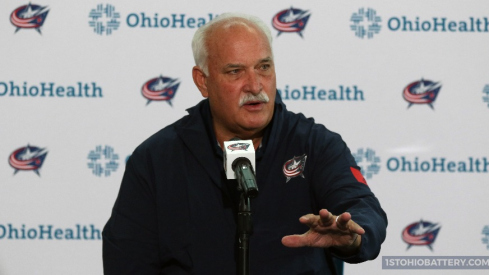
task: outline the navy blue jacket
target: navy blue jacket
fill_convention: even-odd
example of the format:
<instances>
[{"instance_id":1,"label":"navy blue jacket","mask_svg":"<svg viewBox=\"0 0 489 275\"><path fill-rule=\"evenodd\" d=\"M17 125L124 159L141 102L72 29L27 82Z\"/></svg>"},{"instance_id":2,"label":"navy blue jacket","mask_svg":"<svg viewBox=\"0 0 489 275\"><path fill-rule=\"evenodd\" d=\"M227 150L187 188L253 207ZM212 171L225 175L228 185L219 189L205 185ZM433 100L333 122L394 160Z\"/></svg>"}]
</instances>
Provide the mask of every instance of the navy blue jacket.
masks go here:
<instances>
[{"instance_id":1,"label":"navy blue jacket","mask_svg":"<svg viewBox=\"0 0 489 275\"><path fill-rule=\"evenodd\" d=\"M237 250L236 218L239 194L234 180L227 180L223 168L222 153L214 134L208 100L204 100L188 110L188 115L161 130L142 143L129 158L118 196L110 218L103 231L103 258L105 274L236 274ZM337 215L347 211L352 214L352 219L365 229L359 254L348 258L342 258L345 262L355 263L376 258L386 235L387 218L378 201L367 185L359 182L352 172L351 167L358 168L348 148L339 135L330 131L310 118L287 111L285 106L277 95L273 119L265 133L261 146L256 153L256 173L259 195L252 202L254 232L250 241L250 271L251 275L266 274L330 274L324 248L289 248L281 245L281 238L286 235L304 233L309 229L298 221L301 216L310 213L317 214L320 209L324 208Z\"/></svg>"}]
</instances>

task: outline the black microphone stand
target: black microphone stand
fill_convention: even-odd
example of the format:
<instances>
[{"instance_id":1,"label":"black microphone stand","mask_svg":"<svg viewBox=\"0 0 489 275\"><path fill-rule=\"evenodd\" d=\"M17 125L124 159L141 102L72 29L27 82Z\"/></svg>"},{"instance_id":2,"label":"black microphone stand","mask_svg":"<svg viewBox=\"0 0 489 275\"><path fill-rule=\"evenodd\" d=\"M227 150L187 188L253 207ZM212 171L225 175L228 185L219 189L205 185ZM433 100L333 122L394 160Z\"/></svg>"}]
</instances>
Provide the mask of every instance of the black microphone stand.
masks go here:
<instances>
[{"instance_id":1,"label":"black microphone stand","mask_svg":"<svg viewBox=\"0 0 489 275\"><path fill-rule=\"evenodd\" d=\"M253 228L251 216L251 199L256 197L258 194L258 189L254 172L250 162L247 158L238 158L233 161L232 167L235 172L238 185L238 190L240 193L240 200L238 212L238 239L239 243L238 263L238 275L249 275L249 239L253 232Z\"/></svg>"},{"instance_id":2,"label":"black microphone stand","mask_svg":"<svg viewBox=\"0 0 489 275\"><path fill-rule=\"evenodd\" d=\"M238 236L239 240L238 271L238 275L249 275L249 239L253 232L253 228L251 216L251 210L250 197L245 194L245 192L241 192L240 201L238 213Z\"/></svg>"}]
</instances>

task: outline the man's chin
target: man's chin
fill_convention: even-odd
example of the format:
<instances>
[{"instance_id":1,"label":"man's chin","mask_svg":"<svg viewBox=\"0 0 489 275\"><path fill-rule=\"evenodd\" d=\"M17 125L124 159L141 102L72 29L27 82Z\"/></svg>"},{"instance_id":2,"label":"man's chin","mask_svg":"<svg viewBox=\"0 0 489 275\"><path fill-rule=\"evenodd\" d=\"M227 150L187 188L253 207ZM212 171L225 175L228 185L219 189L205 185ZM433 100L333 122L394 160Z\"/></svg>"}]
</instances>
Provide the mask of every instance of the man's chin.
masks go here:
<instances>
[{"instance_id":1,"label":"man's chin","mask_svg":"<svg viewBox=\"0 0 489 275\"><path fill-rule=\"evenodd\" d=\"M260 119L259 119L247 121L244 123L243 123L241 128L242 128L247 131L259 131L263 129L268 125L269 121L268 119L262 118Z\"/></svg>"}]
</instances>

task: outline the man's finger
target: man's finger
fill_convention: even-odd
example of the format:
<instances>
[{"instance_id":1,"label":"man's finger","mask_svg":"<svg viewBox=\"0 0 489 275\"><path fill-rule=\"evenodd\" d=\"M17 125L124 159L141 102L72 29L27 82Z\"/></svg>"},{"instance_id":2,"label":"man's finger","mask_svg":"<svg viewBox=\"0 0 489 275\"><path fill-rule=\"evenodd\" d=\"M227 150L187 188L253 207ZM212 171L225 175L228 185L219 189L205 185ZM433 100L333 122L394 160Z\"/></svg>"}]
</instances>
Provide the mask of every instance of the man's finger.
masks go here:
<instances>
[{"instance_id":1,"label":"man's finger","mask_svg":"<svg viewBox=\"0 0 489 275\"><path fill-rule=\"evenodd\" d=\"M360 235L363 235L365 232L365 230L359 225L355 223L352 224L354 225L350 227L350 231Z\"/></svg>"},{"instance_id":2,"label":"man's finger","mask_svg":"<svg viewBox=\"0 0 489 275\"><path fill-rule=\"evenodd\" d=\"M351 232L351 233L355 233L361 235L365 234L365 230L359 225L353 221L350 213L346 212L337 217L336 220L336 224L338 229Z\"/></svg>"},{"instance_id":3,"label":"man's finger","mask_svg":"<svg viewBox=\"0 0 489 275\"><path fill-rule=\"evenodd\" d=\"M301 247L306 246L303 236L304 235L287 235L289 236L284 236L282 239L282 244L287 247Z\"/></svg>"},{"instance_id":4,"label":"man's finger","mask_svg":"<svg viewBox=\"0 0 489 275\"><path fill-rule=\"evenodd\" d=\"M321 221L321 225L324 226L328 226L332 225L335 221L335 219L334 215L325 209L321 209L319 212L320 219Z\"/></svg>"},{"instance_id":5,"label":"man's finger","mask_svg":"<svg viewBox=\"0 0 489 275\"><path fill-rule=\"evenodd\" d=\"M337 227L341 230L348 230L348 224L351 219L351 214L347 212L344 213L339 215L336 219L336 223Z\"/></svg>"},{"instance_id":6,"label":"man's finger","mask_svg":"<svg viewBox=\"0 0 489 275\"><path fill-rule=\"evenodd\" d=\"M310 227L313 227L317 225L319 218L319 217L313 214L308 214L299 218L299 220L301 223L306 225Z\"/></svg>"}]
</instances>

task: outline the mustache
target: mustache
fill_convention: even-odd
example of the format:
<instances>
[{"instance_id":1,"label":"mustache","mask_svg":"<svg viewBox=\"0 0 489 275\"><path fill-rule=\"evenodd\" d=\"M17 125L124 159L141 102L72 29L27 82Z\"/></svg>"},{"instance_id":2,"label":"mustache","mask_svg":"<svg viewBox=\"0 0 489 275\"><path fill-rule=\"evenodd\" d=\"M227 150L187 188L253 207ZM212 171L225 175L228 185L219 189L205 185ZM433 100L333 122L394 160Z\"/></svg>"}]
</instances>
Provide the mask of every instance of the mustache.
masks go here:
<instances>
[{"instance_id":1,"label":"mustache","mask_svg":"<svg viewBox=\"0 0 489 275\"><path fill-rule=\"evenodd\" d=\"M242 97L240 98L239 107L241 107L249 102L254 102L258 101L260 102L267 103L269 102L269 98L267 94L263 91L256 95L255 95L248 93Z\"/></svg>"}]
</instances>

